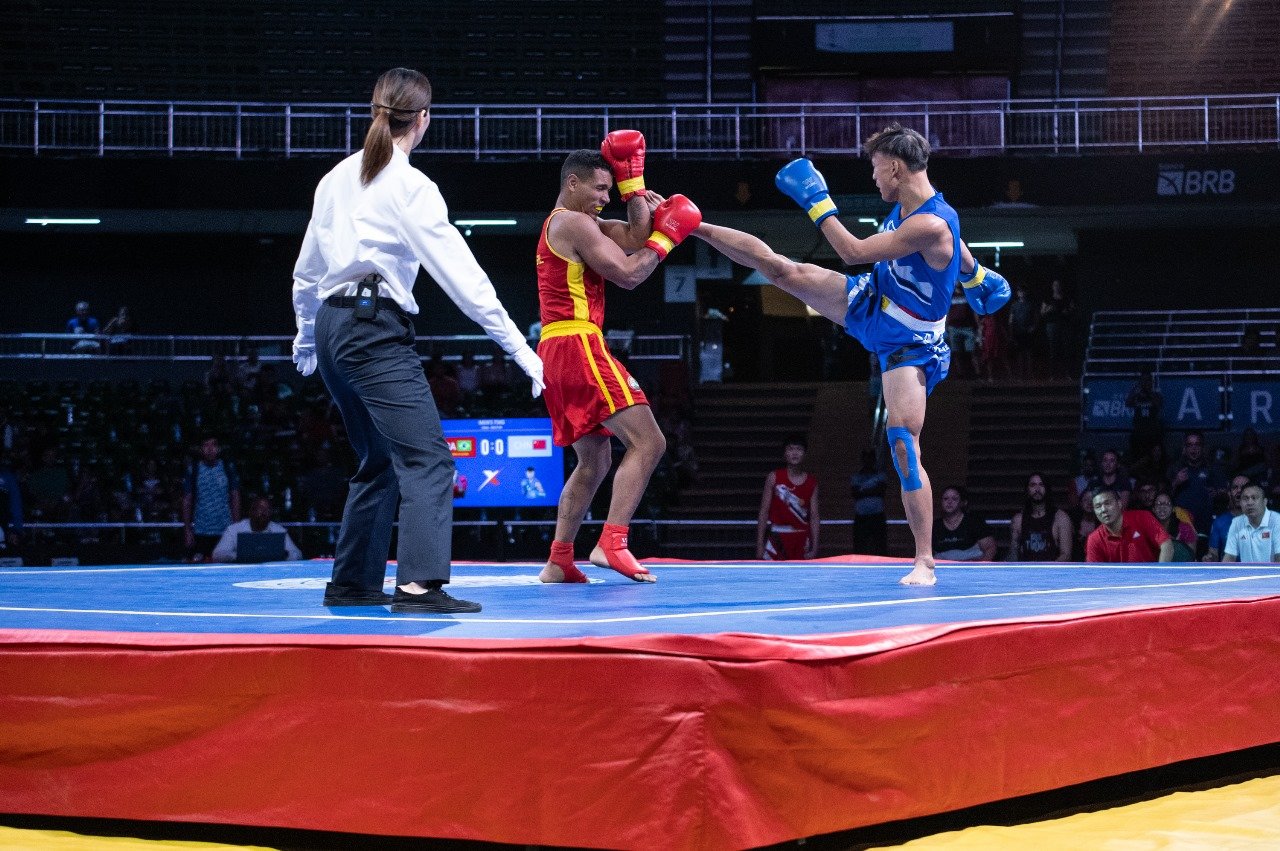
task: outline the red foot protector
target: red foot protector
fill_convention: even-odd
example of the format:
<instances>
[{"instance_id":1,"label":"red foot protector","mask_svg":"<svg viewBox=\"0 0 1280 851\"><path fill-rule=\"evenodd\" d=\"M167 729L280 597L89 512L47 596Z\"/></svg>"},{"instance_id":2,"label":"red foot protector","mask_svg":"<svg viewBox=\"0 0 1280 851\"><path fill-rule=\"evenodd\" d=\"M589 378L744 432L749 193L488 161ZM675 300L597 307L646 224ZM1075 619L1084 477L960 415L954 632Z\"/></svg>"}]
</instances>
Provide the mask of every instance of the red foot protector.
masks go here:
<instances>
[{"instance_id":1,"label":"red foot protector","mask_svg":"<svg viewBox=\"0 0 1280 851\"><path fill-rule=\"evenodd\" d=\"M594 558L596 553L592 553L592 563L600 567L608 567L635 581L653 581L650 572L638 562L628 548L628 527L605 523L597 547L604 555L605 563L601 563Z\"/></svg>"},{"instance_id":2,"label":"red foot protector","mask_svg":"<svg viewBox=\"0 0 1280 851\"><path fill-rule=\"evenodd\" d=\"M563 583L588 583L588 578L574 563L573 543L552 540L549 562L560 568L564 575Z\"/></svg>"}]
</instances>

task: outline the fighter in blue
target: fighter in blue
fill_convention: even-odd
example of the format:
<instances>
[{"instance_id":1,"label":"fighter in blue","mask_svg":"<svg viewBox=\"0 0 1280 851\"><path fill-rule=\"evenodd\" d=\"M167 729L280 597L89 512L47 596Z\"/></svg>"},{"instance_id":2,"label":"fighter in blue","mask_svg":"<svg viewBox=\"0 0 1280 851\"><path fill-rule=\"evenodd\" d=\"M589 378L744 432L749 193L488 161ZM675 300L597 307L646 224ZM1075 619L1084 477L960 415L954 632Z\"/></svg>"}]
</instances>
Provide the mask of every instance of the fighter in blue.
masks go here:
<instances>
[{"instance_id":1,"label":"fighter in blue","mask_svg":"<svg viewBox=\"0 0 1280 851\"><path fill-rule=\"evenodd\" d=\"M904 507L915 542L914 567L901 583L928 586L936 582L931 536L933 507L930 480L921 462L919 438L924 423L927 395L948 373L951 352L945 341L945 318L957 282L976 313L983 315L999 310L1010 298L1009 284L998 273L980 266L960 237L958 216L931 184L926 172L930 145L919 132L894 124L868 138L863 149L872 163L872 176L884 200L895 205L878 233L864 239L855 238L842 224L823 177L808 159L795 159L777 172L776 185L800 205L846 264L874 264L871 272L848 276L813 264L798 263L776 253L755 236L705 222L693 233L737 263L757 270L773 284L795 296L843 328L879 358L888 418L887 433L893 463L902 482Z\"/></svg>"}]
</instances>

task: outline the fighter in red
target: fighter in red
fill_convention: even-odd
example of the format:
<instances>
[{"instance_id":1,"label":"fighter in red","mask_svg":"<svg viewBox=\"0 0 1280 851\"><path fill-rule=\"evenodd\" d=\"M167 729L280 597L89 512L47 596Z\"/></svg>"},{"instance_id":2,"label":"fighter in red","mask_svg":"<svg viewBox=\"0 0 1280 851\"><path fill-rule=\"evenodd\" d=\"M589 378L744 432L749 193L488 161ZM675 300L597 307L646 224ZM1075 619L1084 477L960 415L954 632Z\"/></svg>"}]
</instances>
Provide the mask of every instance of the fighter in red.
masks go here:
<instances>
[{"instance_id":1,"label":"fighter in red","mask_svg":"<svg viewBox=\"0 0 1280 851\"><path fill-rule=\"evenodd\" d=\"M651 582L657 578L637 562L628 547L628 527L652 473L665 450L665 441L639 384L610 353L603 337L605 280L631 290L647 278L662 259L702 221L694 203L679 194L665 200L645 188L643 179L645 144L641 132L620 129L607 135L599 151L581 150L570 153L561 169L559 197L541 232L536 258L542 332L539 347L547 388L544 394L557 446L573 446L578 461L561 494L550 557L539 578L544 582L587 582L586 576L573 564L573 543L588 507L612 464L610 437L616 435L626 449L614 476L609 510L601 537L589 556L592 564L612 569L636 581ZM599 219L615 177L627 205L627 221Z\"/></svg>"}]
</instances>

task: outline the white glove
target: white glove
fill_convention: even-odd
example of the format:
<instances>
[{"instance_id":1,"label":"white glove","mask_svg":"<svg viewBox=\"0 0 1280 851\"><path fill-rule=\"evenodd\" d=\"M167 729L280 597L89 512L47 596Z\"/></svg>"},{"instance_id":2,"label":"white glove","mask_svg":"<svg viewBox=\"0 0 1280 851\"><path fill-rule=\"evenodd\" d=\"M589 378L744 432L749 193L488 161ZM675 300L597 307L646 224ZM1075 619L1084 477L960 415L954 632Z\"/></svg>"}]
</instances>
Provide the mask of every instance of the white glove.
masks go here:
<instances>
[{"instance_id":1,"label":"white glove","mask_svg":"<svg viewBox=\"0 0 1280 851\"><path fill-rule=\"evenodd\" d=\"M314 338L305 338L300 330L293 341L293 352L292 359L302 376L309 376L316 371L317 361Z\"/></svg>"},{"instance_id":2,"label":"white glove","mask_svg":"<svg viewBox=\"0 0 1280 851\"><path fill-rule=\"evenodd\" d=\"M512 355L513 359L532 381L532 397L537 398L545 388L543 362L529 346L524 346Z\"/></svg>"}]
</instances>

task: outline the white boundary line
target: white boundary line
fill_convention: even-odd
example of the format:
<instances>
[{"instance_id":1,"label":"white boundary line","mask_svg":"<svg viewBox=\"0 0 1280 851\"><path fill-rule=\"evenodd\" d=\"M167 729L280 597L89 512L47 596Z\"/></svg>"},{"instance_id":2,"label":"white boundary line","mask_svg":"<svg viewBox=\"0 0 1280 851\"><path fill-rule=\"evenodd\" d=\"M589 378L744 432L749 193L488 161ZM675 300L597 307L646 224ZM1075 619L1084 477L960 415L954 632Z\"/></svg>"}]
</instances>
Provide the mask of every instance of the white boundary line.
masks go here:
<instances>
[{"instance_id":1,"label":"white boundary line","mask_svg":"<svg viewBox=\"0 0 1280 851\"><path fill-rule=\"evenodd\" d=\"M90 614L190 618L222 618L339 621L361 620L409 623L416 622L575 625L633 623L720 617L731 615L772 614L847 610L952 601L1057 595L1114 591L1205 586L1261 580L1280 579L1280 573L1187 582L1029 590L974 594L814 605L747 608L599 618L507 618L412 616L318 615L111 610L0 606L0 611Z\"/></svg>"},{"instance_id":2,"label":"white boundary line","mask_svg":"<svg viewBox=\"0 0 1280 851\"><path fill-rule=\"evenodd\" d=\"M944 563L938 565L938 571L969 570L1010 570L1096 569L1110 572L1122 570L1202 571L1210 570L1235 571L1263 567L1265 563L1171 563L1103 564L1055 562L961 563ZM268 562L254 565L236 564L183 564L179 565L47 568L0 568L0 576L25 576L32 575L238 570L259 570L266 568L295 567L299 568L327 564L328 560L321 562ZM911 562L904 561L900 564L820 562L700 562L693 563L647 564L649 568L660 571L676 569L779 570L813 569L872 570L910 570ZM541 569L543 562L472 562L452 565L456 569ZM592 567L588 563L578 560L581 566Z\"/></svg>"}]
</instances>

